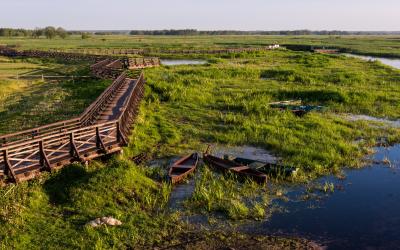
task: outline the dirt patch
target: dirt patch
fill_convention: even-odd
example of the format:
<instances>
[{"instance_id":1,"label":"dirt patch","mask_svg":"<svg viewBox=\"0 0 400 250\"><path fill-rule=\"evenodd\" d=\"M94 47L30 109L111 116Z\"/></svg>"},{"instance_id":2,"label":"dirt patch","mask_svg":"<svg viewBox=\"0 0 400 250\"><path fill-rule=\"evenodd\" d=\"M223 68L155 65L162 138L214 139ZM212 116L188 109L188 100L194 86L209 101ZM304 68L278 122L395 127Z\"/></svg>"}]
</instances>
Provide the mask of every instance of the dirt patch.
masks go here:
<instances>
[{"instance_id":1,"label":"dirt patch","mask_svg":"<svg viewBox=\"0 0 400 250\"><path fill-rule=\"evenodd\" d=\"M169 249L173 250L178 249L185 249L189 250L193 249L200 250L232 250L251 249L253 250L264 249L325 249L326 248L310 240L298 238L287 238L271 236L252 236L240 234L235 234L217 233L209 233L198 235L195 234L191 235L181 243L165 247L153 247L153 249Z\"/></svg>"}]
</instances>

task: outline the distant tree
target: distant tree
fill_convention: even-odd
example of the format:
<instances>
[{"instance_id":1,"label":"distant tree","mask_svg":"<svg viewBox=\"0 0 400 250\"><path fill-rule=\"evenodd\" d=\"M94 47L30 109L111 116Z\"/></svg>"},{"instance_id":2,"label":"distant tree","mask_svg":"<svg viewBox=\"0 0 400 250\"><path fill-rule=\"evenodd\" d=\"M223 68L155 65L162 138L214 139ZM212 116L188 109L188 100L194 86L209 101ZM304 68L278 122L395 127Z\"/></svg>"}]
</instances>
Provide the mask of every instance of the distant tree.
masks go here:
<instances>
[{"instance_id":1,"label":"distant tree","mask_svg":"<svg viewBox=\"0 0 400 250\"><path fill-rule=\"evenodd\" d=\"M32 37L34 38L38 38L43 35L43 29L39 28L34 28L36 29L32 31Z\"/></svg>"},{"instance_id":2,"label":"distant tree","mask_svg":"<svg viewBox=\"0 0 400 250\"><path fill-rule=\"evenodd\" d=\"M0 36L7 36L7 37L12 35L12 29L6 28L1 28L0 31Z\"/></svg>"},{"instance_id":3,"label":"distant tree","mask_svg":"<svg viewBox=\"0 0 400 250\"><path fill-rule=\"evenodd\" d=\"M67 31L61 27L58 27L56 31L57 34L60 38L65 39L68 35Z\"/></svg>"},{"instance_id":4,"label":"distant tree","mask_svg":"<svg viewBox=\"0 0 400 250\"><path fill-rule=\"evenodd\" d=\"M47 37L45 38L52 39L57 35L57 32L55 28L51 26L49 26L44 29L44 35Z\"/></svg>"},{"instance_id":5,"label":"distant tree","mask_svg":"<svg viewBox=\"0 0 400 250\"><path fill-rule=\"evenodd\" d=\"M90 38L90 34L88 33L82 33L81 37L82 39L86 39Z\"/></svg>"}]
</instances>

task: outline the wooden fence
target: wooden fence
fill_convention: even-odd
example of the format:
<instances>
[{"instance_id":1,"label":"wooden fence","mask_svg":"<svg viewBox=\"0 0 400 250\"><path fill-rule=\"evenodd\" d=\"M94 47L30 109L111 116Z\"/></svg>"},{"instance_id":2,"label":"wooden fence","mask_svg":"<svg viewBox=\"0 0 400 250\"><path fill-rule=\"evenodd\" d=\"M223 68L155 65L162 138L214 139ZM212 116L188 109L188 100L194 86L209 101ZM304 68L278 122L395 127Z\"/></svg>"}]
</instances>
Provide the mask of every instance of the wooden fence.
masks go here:
<instances>
[{"instance_id":1,"label":"wooden fence","mask_svg":"<svg viewBox=\"0 0 400 250\"><path fill-rule=\"evenodd\" d=\"M98 48L78 49L54 49L47 51L40 51L34 50L20 51L4 46L0 48L0 55L15 56L43 57L54 58L62 58L66 60L80 60L99 61L113 57L116 59L121 58L126 58L130 55L166 54L225 54L249 52L266 51L280 48L281 47L277 44L260 47L249 47L227 48L203 49L130 49L124 48L102 49Z\"/></svg>"},{"instance_id":2,"label":"wooden fence","mask_svg":"<svg viewBox=\"0 0 400 250\"><path fill-rule=\"evenodd\" d=\"M85 162L101 156L121 151L122 147L127 145L132 125L138 113L139 105L144 93L144 76L142 71L136 78L129 78L123 71L113 82L79 117L15 133L0 136L0 182L19 182L33 178L42 171L52 171L76 161ZM124 66L124 61L117 62L108 58L108 62L101 62L94 64L90 68L112 68L116 70ZM103 113L110 109L118 111L116 116L109 120L100 122L100 118ZM126 90L128 95L123 103L115 104L115 99L121 96L121 90Z\"/></svg>"}]
</instances>

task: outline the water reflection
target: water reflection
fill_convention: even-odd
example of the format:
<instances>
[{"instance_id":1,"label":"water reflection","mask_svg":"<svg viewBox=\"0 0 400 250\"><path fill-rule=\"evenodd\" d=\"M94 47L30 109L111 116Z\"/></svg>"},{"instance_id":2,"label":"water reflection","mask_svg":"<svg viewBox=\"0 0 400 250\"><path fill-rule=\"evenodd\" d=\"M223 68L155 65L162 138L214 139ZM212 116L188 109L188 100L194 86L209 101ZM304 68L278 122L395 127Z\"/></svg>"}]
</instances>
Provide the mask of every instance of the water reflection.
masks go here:
<instances>
[{"instance_id":1,"label":"water reflection","mask_svg":"<svg viewBox=\"0 0 400 250\"><path fill-rule=\"evenodd\" d=\"M400 69L400 59L396 59L382 58L370 56L366 56L351 54L344 54L347 56L358 58L369 61L379 61L384 64L391 66L395 68Z\"/></svg>"},{"instance_id":2,"label":"water reflection","mask_svg":"<svg viewBox=\"0 0 400 250\"><path fill-rule=\"evenodd\" d=\"M204 60L198 60L180 59L161 59L161 64L164 65L170 66L183 65L200 65L205 64L208 62Z\"/></svg>"},{"instance_id":3,"label":"water reflection","mask_svg":"<svg viewBox=\"0 0 400 250\"><path fill-rule=\"evenodd\" d=\"M377 164L360 170L347 170L345 179L339 179L335 177L327 177L317 181L322 185L326 183L334 183L335 189L333 194L327 195L323 192L314 191L320 198L302 201L307 195L307 187L289 187L287 195L290 201L276 201L275 203L284 208L288 212L276 213L268 220L261 223L253 223L243 226L244 231L253 233L291 235L298 235L308 237L312 239L325 241L330 249L354 249L377 248L391 249L399 247L400 241L400 175L398 171L400 156L400 145L389 148L379 148L373 159L377 162L389 159L390 165Z\"/></svg>"}]
</instances>

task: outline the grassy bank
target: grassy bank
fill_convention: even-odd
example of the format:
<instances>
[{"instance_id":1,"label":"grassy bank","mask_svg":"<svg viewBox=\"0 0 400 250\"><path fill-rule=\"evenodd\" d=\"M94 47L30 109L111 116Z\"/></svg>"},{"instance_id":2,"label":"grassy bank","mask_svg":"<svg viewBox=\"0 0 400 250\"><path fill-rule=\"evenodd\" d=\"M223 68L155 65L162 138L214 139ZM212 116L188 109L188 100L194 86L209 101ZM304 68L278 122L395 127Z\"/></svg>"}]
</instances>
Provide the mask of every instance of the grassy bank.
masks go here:
<instances>
[{"instance_id":1,"label":"grassy bank","mask_svg":"<svg viewBox=\"0 0 400 250\"><path fill-rule=\"evenodd\" d=\"M300 168L296 181L306 181L322 175L339 172L345 167L362 167L362 159L382 137L389 143L400 142L400 129L364 121L350 121L342 117L343 113L363 114L395 119L399 117L400 82L399 71L376 62L372 63L342 56L332 56L290 51L271 51L267 52L216 56L207 56L207 65L162 67L145 70L146 92L131 138L131 143L124 151L124 155L102 162L93 162L87 167L77 164L65 168L57 173L42 175L39 179L16 186L11 185L0 190L0 244L3 249L68 248L100 249L117 248L149 248L155 246L178 246L183 243L198 248L212 244L219 245L215 238L189 241L184 234L193 229L181 221L179 215L165 208L172 187L162 182L158 182L162 170L135 166L127 158L141 152L153 151L153 158L170 157L193 151L203 151L206 144L252 145L266 149L283 159L283 163ZM5 79L0 81L0 134L67 118L79 113L104 90L110 81L90 80L46 82L36 81L29 82ZM240 183L232 177L215 175L205 167L196 181L197 187L186 208L192 212L209 213L221 213L231 220L264 218L270 211L268 207L270 198L263 187L250 182ZM323 112L312 112L300 118L289 112L272 109L267 103L288 99L300 99L307 104L322 105L328 108ZM187 45L210 47L270 43L262 37L232 38L228 44L218 37L210 42L206 36L188 39ZM50 70L64 74L87 74L87 66L40 60L24 61L18 60L12 63L29 63L43 70ZM111 216L122 221L122 226L93 228L86 226L87 222L102 216ZM169 46L178 40L177 47L182 46L182 38L161 39L152 37L146 37L134 42L138 44L155 39L149 46ZM266 238L266 246L292 246L303 241ZM72 37L62 46L96 46L101 42L94 39L83 42ZM51 47L61 44L61 40L41 40L31 46ZM117 36L111 45L130 45L130 41ZM239 244L236 239L250 239L246 237L229 238L223 235L227 244ZM28 46L28 42L21 38L22 46ZM160 149L153 149L156 144L161 144Z\"/></svg>"},{"instance_id":2,"label":"grassy bank","mask_svg":"<svg viewBox=\"0 0 400 250\"><path fill-rule=\"evenodd\" d=\"M0 128L0 134L15 132L16 128L20 130L31 128L53 122L69 119L81 113L112 81L107 80L91 79L89 78L57 80L43 80L35 78L30 80L10 78L1 74L18 74L27 76L32 75L43 75L59 76L72 75L76 76L85 75L89 75L88 64L67 63L51 60L27 59L14 59L0 58L0 114L1 119Z\"/></svg>"},{"instance_id":3,"label":"grassy bank","mask_svg":"<svg viewBox=\"0 0 400 250\"><path fill-rule=\"evenodd\" d=\"M354 53L369 55L388 57L400 57L399 36L297 36L263 36L259 35L249 36L138 36L116 35L108 35L104 36L98 35L82 41L81 36L72 36L66 39L47 39L43 38L37 39L18 37L14 37L8 38L4 37L0 37L0 44L17 45L24 49L63 49L86 48L144 48L157 49L162 48L166 49L217 48L237 47L260 46L266 46L274 43L296 45L309 45L319 47L333 47L345 49Z\"/></svg>"},{"instance_id":4,"label":"grassy bank","mask_svg":"<svg viewBox=\"0 0 400 250\"><path fill-rule=\"evenodd\" d=\"M146 170L133 166L130 162L113 159L106 165L95 161L89 166L73 165L52 176L44 175L41 179L16 186L12 185L0 190L0 202L1 210L0 219L2 226L0 230L0 244L3 249L28 249L70 248L91 249L126 248L143 245L159 244L168 236L173 237L175 229L178 233L180 225L176 217L166 213L163 209L168 197L168 185L157 183L146 176ZM86 226L87 222L102 216L111 216L122 221L122 225L118 227L103 227L96 229Z\"/></svg>"},{"instance_id":5,"label":"grassy bank","mask_svg":"<svg viewBox=\"0 0 400 250\"><path fill-rule=\"evenodd\" d=\"M202 150L205 143L216 143L236 145L254 145L268 149L284 159L285 163L300 167L307 178L338 171L344 166L360 166L362 157L379 137L385 137L390 142L399 141L399 129L369 126L367 122L351 122L341 118L340 113L352 113L395 118L399 117L398 105L399 95L397 71L378 63L370 63L340 56L317 55L309 53L277 51L255 54L227 59L220 58L211 60L211 64L203 66L190 66L164 67L146 70L147 92L140 119L131 141L141 141L132 148L132 153L139 150L160 141L168 150L165 154L175 153L188 148ZM268 106L269 102L288 99L300 99L308 104L325 105L328 110L320 113L313 112L300 119L290 113L272 109ZM361 138L366 139L360 144L354 144Z\"/></svg>"}]
</instances>

